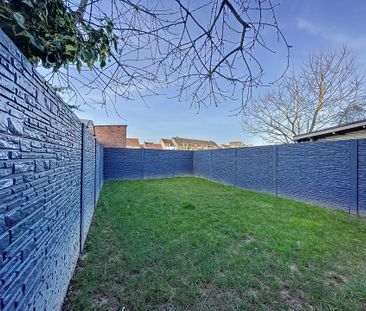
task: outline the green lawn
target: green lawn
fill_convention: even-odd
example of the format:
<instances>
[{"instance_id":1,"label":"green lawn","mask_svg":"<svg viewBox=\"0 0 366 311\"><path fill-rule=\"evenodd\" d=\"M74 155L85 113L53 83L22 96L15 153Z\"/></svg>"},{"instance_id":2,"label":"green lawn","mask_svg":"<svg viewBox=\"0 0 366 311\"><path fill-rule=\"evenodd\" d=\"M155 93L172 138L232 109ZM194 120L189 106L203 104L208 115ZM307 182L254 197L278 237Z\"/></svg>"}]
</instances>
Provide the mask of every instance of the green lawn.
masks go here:
<instances>
[{"instance_id":1,"label":"green lawn","mask_svg":"<svg viewBox=\"0 0 366 311\"><path fill-rule=\"evenodd\" d=\"M87 242L65 302L64 310L312 310L366 310L366 219L338 211L322 208L268 195L239 189L196 178L175 178L158 180L118 182L105 182Z\"/></svg>"}]
</instances>

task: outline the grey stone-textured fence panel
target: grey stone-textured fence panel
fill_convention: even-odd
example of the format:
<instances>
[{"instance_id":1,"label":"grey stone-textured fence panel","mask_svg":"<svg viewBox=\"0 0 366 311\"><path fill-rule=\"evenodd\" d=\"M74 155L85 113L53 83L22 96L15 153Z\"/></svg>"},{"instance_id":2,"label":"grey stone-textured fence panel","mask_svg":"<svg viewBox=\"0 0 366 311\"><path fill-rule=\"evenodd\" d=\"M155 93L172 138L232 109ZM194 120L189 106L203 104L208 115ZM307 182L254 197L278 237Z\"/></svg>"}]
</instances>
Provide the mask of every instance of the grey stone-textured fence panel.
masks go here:
<instances>
[{"instance_id":1,"label":"grey stone-textured fence panel","mask_svg":"<svg viewBox=\"0 0 366 311\"><path fill-rule=\"evenodd\" d=\"M211 174L211 178L221 183L229 185L235 185L235 149L225 149L221 150L211 150L211 161L212 165Z\"/></svg>"},{"instance_id":2,"label":"grey stone-textured fence panel","mask_svg":"<svg viewBox=\"0 0 366 311\"><path fill-rule=\"evenodd\" d=\"M193 154L193 173L195 176L210 179L211 177L211 155L212 155L210 150L203 150L199 151L195 151Z\"/></svg>"},{"instance_id":3,"label":"grey stone-textured fence panel","mask_svg":"<svg viewBox=\"0 0 366 311\"><path fill-rule=\"evenodd\" d=\"M142 149L143 155L143 175L145 179L154 178L174 177L174 151L166 150Z\"/></svg>"},{"instance_id":4,"label":"grey stone-textured fence panel","mask_svg":"<svg viewBox=\"0 0 366 311\"><path fill-rule=\"evenodd\" d=\"M104 180L131 179L143 179L143 158L142 149L135 149L113 148L104 148Z\"/></svg>"},{"instance_id":5,"label":"grey stone-textured fence panel","mask_svg":"<svg viewBox=\"0 0 366 311\"><path fill-rule=\"evenodd\" d=\"M350 187L350 141L340 141L336 142L319 142L284 145L278 146L277 180L278 194L282 196L294 198L302 201L340 208L347 211L349 210Z\"/></svg>"},{"instance_id":6,"label":"grey stone-textured fence panel","mask_svg":"<svg viewBox=\"0 0 366 311\"><path fill-rule=\"evenodd\" d=\"M347 141L320 142L244 148L215 150L209 151L195 151L193 157L193 171L195 176L211 179L226 184L233 184L241 188L270 193L303 201L336 208L355 213L366 214L366 140L345 140Z\"/></svg>"},{"instance_id":7,"label":"grey stone-textured fence panel","mask_svg":"<svg viewBox=\"0 0 366 311\"><path fill-rule=\"evenodd\" d=\"M189 151L171 151L173 152L174 160L174 176L192 176L193 174L193 152Z\"/></svg>"},{"instance_id":8,"label":"grey stone-textured fence panel","mask_svg":"<svg viewBox=\"0 0 366 311\"><path fill-rule=\"evenodd\" d=\"M104 180L116 180L143 179L162 178L178 176L193 176L193 151L187 151L162 150L146 149L137 149L115 148L104 148Z\"/></svg>"},{"instance_id":9,"label":"grey stone-textured fence panel","mask_svg":"<svg viewBox=\"0 0 366 311\"><path fill-rule=\"evenodd\" d=\"M62 101L0 29L0 281L0 310L58 310L61 306L79 254L81 242L81 191L94 191L94 186L82 186L81 179L83 166L90 172L85 180L91 179L93 168L83 164L82 151L82 125L74 114ZM89 159L95 168L95 161L90 156ZM90 222L90 212L85 222Z\"/></svg>"},{"instance_id":10,"label":"grey stone-textured fence panel","mask_svg":"<svg viewBox=\"0 0 366 311\"><path fill-rule=\"evenodd\" d=\"M271 193L275 193L274 184L274 164L273 160L274 146L264 146L260 147L240 148L236 149L236 186L243 188L258 191Z\"/></svg>"}]
</instances>

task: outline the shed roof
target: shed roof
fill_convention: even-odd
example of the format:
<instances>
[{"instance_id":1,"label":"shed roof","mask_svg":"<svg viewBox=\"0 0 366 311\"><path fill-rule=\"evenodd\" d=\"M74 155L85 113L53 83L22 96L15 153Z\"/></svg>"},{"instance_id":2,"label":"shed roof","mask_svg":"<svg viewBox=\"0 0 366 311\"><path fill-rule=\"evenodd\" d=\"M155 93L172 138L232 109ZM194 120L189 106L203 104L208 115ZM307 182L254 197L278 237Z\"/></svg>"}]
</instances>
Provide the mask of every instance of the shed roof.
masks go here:
<instances>
[{"instance_id":1,"label":"shed roof","mask_svg":"<svg viewBox=\"0 0 366 311\"><path fill-rule=\"evenodd\" d=\"M359 121L353 122L337 126L324 129L304 134L294 136L293 139L296 142L307 141L314 140L337 134L340 135L349 133L357 131L364 130L366 127L366 120L361 120Z\"/></svg>"}]
</instances>

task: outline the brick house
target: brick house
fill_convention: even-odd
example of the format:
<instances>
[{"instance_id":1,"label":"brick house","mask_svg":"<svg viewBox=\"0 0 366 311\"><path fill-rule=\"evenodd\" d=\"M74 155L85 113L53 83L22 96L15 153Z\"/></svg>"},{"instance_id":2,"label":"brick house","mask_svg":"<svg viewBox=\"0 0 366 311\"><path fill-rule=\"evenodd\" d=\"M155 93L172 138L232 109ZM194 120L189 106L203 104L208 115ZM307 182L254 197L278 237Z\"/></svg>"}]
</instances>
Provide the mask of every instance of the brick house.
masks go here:
<instances>
[{"instance_id":1,"label":"brick house","mask_svg":"<svg viewBox=\"0 0 366 311\"><path fill-rule=\"evenodd\" d=\"M163 149L170 150L176 150L177 148L177 146L173 143L174 142L170 139L161 138L160 143Z\"/></svg>"},{"instance_id":2,"label":"brick house","mask_svg":"<svg viewBox=\"0 0 366 311\"><path fill-rule=\"evenodd\" d=\"M126 148L126 137L127 125L95 125L94 128L95 136L98 142L99 141L104 147L109 148Z\"/></svg>"}]
</instances>

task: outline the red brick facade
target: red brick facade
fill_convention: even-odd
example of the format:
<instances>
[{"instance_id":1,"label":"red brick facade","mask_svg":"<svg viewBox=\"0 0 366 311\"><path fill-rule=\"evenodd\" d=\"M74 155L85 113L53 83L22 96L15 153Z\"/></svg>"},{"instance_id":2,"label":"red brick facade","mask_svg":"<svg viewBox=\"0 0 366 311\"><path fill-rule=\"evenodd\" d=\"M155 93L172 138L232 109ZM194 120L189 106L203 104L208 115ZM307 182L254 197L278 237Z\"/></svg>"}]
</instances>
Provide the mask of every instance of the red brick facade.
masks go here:
<instances>
[{"instance_id":1,"label":"red brick facade","mask_svg":"<svg viewBox=\"0 0 366 311\"><path fill-rule=\"evenodd\" d=\"M94 129L96 138L104 147L109 148L126 148L126 133L127 125L98 125L94 127Z\"/></svg>"}]
</instances>

